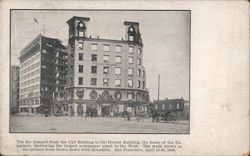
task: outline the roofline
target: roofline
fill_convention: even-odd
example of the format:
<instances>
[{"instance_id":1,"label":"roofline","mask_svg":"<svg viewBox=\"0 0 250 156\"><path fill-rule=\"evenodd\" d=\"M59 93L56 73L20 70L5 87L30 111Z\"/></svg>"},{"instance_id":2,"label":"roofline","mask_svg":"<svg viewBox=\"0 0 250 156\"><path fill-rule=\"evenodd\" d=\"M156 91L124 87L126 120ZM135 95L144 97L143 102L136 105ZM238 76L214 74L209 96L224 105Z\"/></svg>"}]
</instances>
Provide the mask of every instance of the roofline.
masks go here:
<instances>
[{"instance_id":1,"label":"roofline","mask_svg":"<svg viewBox=\"0 0 250 156\"><path fill-rule=\"evenodd\" d=\"M184 98L178 98L174 99L169 99L157 100L153 100L153 102L162 102L171 101L180 100L184 100Z\"/></svg>"},{"instance_id":2,"label":"roofline","mask_svg":"<svg viewBox=\"0 0 250 156\"><path fill-rule=\"evenodd\" d=\"M45 39L58 40L60 43L60 40L56 38L47 37L42 35L43 34L40 34L33 39L27 44L26 45L24 48L23 47L21 51L20 51L22 55L23 50L24 51L27 50L28 47L39 40L40 39L44 38ZM61 44L61 45L65 47L65 46Z\"/></svg>"},{"instance_id":3,"label":"roofline","mask_svg":"<svg viewBox=\"0 0 250 156\"><path fill-rule=\"evenodd\" d=\"M88 17L82 17L74 16L66 22L66 23L70 24L68 23L71 23L72 20L77 19L85 21L90 21L90 18Z\"/></svg>"},{"instance_id":4,"label":"roofline","mask_svg":"<svg viewBox=\"0 0 250 156\"><path fill-rule=\"evenodd\" d=\"M126 44L130 43L128 44L135 44L140 46L143 47L143 43L135 42L133 42L125 40L119 40L111 39L97 38L85 38L86 41L90 41L101 42L110 42L115 43Z\"/></svg>"},{"instance_id":5,"label":"roofline","mask_svg":"<svg viewBox=\"0 0 250 156\"><path fill-rule=\"evenodd\" d=\"M22 55L23 50L24 51L27 50L28 47L33 43L42 37L42 35L40 34L38 35L27 44L26 45L24 48L23 47L21 51L20 51Z\"/></svg>"},{"instance_id":6,"label":"roofline","mask_svg":"<svg viewBox=\"0 0 250 156\"><path fill-rule=\"evenodd\" d=\"M139 26L139 23L137 22L126 21L122 24L127 25Z\"/></svg>"}]
</instances>

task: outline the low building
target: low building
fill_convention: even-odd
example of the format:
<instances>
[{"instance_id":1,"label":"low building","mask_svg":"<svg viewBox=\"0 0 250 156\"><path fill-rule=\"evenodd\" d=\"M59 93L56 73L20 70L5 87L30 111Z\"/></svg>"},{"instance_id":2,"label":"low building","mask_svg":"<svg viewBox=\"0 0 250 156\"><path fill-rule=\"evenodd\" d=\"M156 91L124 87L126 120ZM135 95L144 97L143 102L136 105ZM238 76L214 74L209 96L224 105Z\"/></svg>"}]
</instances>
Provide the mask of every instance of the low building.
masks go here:
<instances>
[{"instance_id":1,"label":"low building","mask_svg":"<svg viewBox=\"0 0 250 156\"><path fill-rule=\"evenodd\" d=\"M161 113L167 113L171 114L176 115L177 119L180 119L184 117L184 108L185 100L183 98L177 99L170 99L166 98L165 100L159 100L153 101L153 104L152 102L149 109L153 111L155 111L155 110Z\"/></svg>"},{"instance_id":2,"label":"low building","mask_svg":"<svg viewBox=\"0 0 250 156\"><path fill-rule=\"evenodd\" d=\"M20 110L18 108L19 106L19 81L20 67L15 65L12 65L11 68L11 83L10 100L10 105L11 113L16 113Z\"/></svg>"}]
</instances>

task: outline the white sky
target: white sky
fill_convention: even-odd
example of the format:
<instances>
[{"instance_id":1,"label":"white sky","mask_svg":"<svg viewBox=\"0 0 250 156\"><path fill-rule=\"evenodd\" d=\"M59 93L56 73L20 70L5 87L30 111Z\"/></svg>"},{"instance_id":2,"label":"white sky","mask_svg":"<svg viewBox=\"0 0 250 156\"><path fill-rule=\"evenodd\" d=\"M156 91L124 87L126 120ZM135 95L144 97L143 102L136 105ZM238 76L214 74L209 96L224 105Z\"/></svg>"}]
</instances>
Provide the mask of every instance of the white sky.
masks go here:
<instances>
[{"instance_id":1,"label":"white sky","mask_svg":"<svg viewBox=\"0 0 250 156\"><path fill-rule=\"evenodd\" d=\"M160 99L171 98L182 98L189 100L189 57L190 21L190 12L186 11L34 11L14 10L11 15L11 64L19 65L19 60L20 50L28 43L40 33L43 33L43 26L45 29L45 36L60 39L64 45L67 45L68 33L68 26L66 22L73 16L89 17L90 21L86 32L93 37L99 36L100 38L121 40L121 38L125 38L125 28L123 24L124 21L140 22L140 31L144 46L143 49L143 63L145 67L147 76L147 87L150 93L150 100L157 99L157 84L158 74L161 74ZM37 18L38 24L34 22L34 18Z\"/></svg>"}]
</instances>

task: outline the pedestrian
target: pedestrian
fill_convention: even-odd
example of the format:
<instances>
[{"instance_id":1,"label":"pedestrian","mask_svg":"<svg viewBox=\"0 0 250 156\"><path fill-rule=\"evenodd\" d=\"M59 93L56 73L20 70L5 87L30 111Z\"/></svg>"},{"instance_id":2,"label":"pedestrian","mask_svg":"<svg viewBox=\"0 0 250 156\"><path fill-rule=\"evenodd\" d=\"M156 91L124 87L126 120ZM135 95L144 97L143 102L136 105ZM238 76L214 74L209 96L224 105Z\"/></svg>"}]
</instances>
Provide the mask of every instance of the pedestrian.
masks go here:
<instances>
[{"instance_id":1,"label":"pedestrian","mask_svg":"<svg viewBox=\"0 0 250 156\"><path fill-rule=\"evenodd\" d=\"M45 117L48 117L48 111L49 110L45 109Z\"/></svg>"},{"instance_id":2,"label":"pedestrian","mask_svg":"<svg viewBox=\"0 0 250 156\"><path fill-rule=\"evenodd\" d=\"M129 111L127 114L127 120L130 121L131 120Z\"/></svg>"}]
</instances>

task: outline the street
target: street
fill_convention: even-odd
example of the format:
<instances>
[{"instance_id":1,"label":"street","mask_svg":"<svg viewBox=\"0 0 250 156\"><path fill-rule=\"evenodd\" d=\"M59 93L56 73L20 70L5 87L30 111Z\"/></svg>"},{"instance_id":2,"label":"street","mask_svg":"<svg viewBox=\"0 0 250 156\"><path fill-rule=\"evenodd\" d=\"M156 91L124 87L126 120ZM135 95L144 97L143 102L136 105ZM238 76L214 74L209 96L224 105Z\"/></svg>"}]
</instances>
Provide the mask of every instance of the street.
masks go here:
<instances>
[{"instance_id":1,"label":"street","mask_svg":"<svg viewBox=\"0 0 250 156\"><path fill-rule=\"evenodd\" d=\"M53 116L45 117L41 115L12 115L10 120L11 132L48 132L55 133L59 132L68 133L124 133L181 133L189 134L189 125L188 121L163 122L157 123L159 122L152 122L152 119L143 119L139 121L135 118L132 118L130 122L125 118L118 118L100 117L92 118L88 117L88 118L77 116L76 117L64 116L57 117Z\"/></svg>"}]
</instances>

